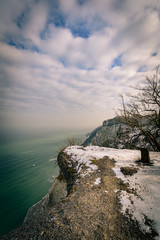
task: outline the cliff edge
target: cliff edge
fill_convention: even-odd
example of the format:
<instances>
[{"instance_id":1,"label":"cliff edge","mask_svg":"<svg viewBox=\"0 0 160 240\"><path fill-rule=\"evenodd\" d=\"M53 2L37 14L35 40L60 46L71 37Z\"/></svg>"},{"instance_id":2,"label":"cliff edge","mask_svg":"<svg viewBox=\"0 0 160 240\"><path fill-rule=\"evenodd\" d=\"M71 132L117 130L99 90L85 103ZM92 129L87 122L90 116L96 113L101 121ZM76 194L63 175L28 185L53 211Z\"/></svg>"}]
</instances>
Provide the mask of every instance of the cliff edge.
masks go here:
<instances>
[{"instance_id":1,"label":"cliff edge","mask_svg":"<svg viewBox=\"0 0 160 240\"><path fill-rule=\"evenodd\" d=\"M24 223L21 227L2 237L0 239L10 239L14 240L25 239L53 239L72 240L70 239L83 240L92 239L97 240L102 239L110 239L114 240L121 239L143 239L147 240L152 239L160 239L160 210L159 205L160 191L160 153L152 152L150 154L152 164L144 166L140 162L140 151L136 150L116 149L94 146L83 147L81 146L70 146L63 150L58 157L58 163L60 167L60 174L46 196L29 210Z\"/></svg>"}]
</instances>

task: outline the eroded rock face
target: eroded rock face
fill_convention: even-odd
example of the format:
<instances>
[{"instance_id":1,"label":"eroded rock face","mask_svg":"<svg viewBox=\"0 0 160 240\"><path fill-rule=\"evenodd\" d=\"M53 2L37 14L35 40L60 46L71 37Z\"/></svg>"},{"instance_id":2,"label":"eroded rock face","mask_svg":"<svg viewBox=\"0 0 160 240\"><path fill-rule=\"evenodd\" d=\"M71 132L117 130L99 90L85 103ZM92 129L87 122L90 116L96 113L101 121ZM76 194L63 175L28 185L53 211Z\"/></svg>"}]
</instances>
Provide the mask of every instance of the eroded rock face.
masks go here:
<instances>
[{"instance_id":1,"label":"eroded rock face","mask_svg":"<svg viewBox=\"0 0 160 240\"><path fill-rule=\"evenodd\" d=\"M44 214L48 207L49 208L50 208L54 206L67 196L67 183L65 178L63 178L59 175L56 179L54 183L48 192L39 202L35 204L29 209L24 221L24 224L33 221L33 219L37 220L40 216Z\"/></svg>"},{"instance_id":2,"label":"eroded rock face","mask_svg":"<svg viewBox=\"0 0 160 240\"><path fill-rule=\"evenodd\" d=\"M88 135L87 139L85 140L83 144L84 146L92 144L93 145L109 147L121 149L131 149L148 148L149 150L153 150L151 146L146 141L144 136L138 136L139 134L139 130L135 128L132 128L127 125L123 123L117 118L112 118L114 119L105 120L102 125L98 128L97 128L92 132Z\"/></svg>"},{"instance_id":3,"label":"eroded rock face","mask_svg":"<svg viewBox=\"0 0 160 240\"><path fill-rule=\"evenodd\" d=\"M59 154L58 161L60 168L60 173L54 184L48 193L37 205L33 206L25 221L24 225L18 229L0 238L1 239L10 239L14 240L25 239L52 239L57 240L61 239L68 240L74 239L79 240L81 239L86 240L95 239L93 240L128 239L143 239L147 240L154 239L158 234L152 225L150 219L146 218L150 225L149 230L142 229L138 221L131 216L131 213L127 213L122 211L123 206L121 193L136 195L136 189L130 188L129 184L116 176L116 172L120 170L120 166L117 166L118 159L125 161L130 158L131 163L126 163L126 166L121 173L125 170L124 180L128 173L131 178L138 173L140 166L134 166L133 161L138 159L140 154L139 151L120 150L94 147L73 146L67 148ZM115 155L115 161L113 158Z\"/></svg>"}]
</instances>

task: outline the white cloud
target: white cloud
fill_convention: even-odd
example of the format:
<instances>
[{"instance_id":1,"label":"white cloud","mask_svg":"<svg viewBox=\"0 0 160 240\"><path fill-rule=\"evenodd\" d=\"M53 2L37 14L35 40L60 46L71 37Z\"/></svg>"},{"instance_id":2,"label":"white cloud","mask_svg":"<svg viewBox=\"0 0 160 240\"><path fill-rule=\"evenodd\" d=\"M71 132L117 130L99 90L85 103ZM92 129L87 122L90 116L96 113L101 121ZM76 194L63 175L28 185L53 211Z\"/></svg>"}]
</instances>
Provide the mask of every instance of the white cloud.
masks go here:
<instances>
[{"instance_id":1,"label":"white cloud","mask_svg":"<svg viewBox=\"0 0 160 240\"><path fill-rule=\"evenodd\" d=\"M47 6L43 3L39 2L41 3L33 4L33 6L31 8L27 17L27 21L28 20L24 27L23 32L23 36L27 39L28 39L32 40L34 44L38 44L40 40L40 35L43 30L45 27L47 21L48 15L48 10Z\"/></svg>"},{"instance_id":2,"label":"white cloud","mask_svg":"<svg viewBox=\"0 0 160 240\"><path fill-rule=\"evenodd\" d=\"M73 40L73 39L72 35L68 29L58 28L57 28L53 25L50 24L48 30L48 31L45 37L45 40L42 40L39 46L40 46L41 49L54 58L59 57L59 58L65 56L68 49L70 45Z\"/></svg>"},{"instance_id":3,"label":"white cloud","mask_svg":"<svg viewBox=\"0 0 160 240\"><path fill-rule=\"evenodd\" d=\"M47 5L47 2L31 0L24 4L17 0L14 6L13 1L2 1L3 10L0 15L1 22L0 25L0 62L1 105L4 112L14 111L22 116L24 112L28 113L31 117L35 114L44 115L44 113L52 116L56 115L56 124L58 124L58 119L63 118L68 119L66 124L71 125L77 120L78 123L82 118L89 126L91 120L96 127L96 122L102 121L106 118L112 117L114 113L112 109L117 107L119 102L117 95L129 91L129 86L144 79L140 69L147 73L155 67L159 63L160 55L160 5L159 1L132 1L90 0L86 1L81 5L75 0L64 1L60 0L57 9L52 9L56 6ZM58 15L58 21L65 20L65 24L57 27L53 22ZM17 6L16 11L12 10Z\"/></svg>"}]
</instances>

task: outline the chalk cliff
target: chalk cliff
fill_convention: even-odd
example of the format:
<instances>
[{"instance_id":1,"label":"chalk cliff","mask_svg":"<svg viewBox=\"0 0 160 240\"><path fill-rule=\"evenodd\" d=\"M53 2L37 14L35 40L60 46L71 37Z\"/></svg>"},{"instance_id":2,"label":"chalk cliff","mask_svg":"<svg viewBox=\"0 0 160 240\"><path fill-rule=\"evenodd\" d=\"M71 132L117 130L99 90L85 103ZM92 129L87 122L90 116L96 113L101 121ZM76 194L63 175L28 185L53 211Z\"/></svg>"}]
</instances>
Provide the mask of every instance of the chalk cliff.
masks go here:
<instances>
[{"instance_id":1,"label":"chalk cliff","mask_svg":"<svg viewBox=\"0 0 160 240\"><path fill-rule=\"evenodd\" d=\"M148 150L153 150L150 144L146 141L145 137L139 134L141 132L136 128L132 128L122 122L119 118L115 117L115 118L103 121L102 126L99 127L94 130L89 134L87 134L87 137L83 144L84 145L93 145L109 147L121 149L138 149L144 147L150 149ZM145 121L145 120L146 119L142 120Z\"/></svg>"},{"instance_id":2,"label":"chalk cliff","mask_svg":"<svg viewBox=\"0 0 160 240\"><path fill-rule=\"evenodd\" d=\"M92 239L96 240L103 239L107 240L128 239L143 239L147 240L154 239L159 239L160 229L160 222L159 218L160 214L159 201L160 195L159 191L160 187L160 153L150 153L152 165L148 166L143 165L137 160L140 160L140 151L136 150L116 149L94 146L83 147L81 146L70 146L63 150L58 157L58 163L60 167L60 172L58 177L46 196L29 210L23 225L19 228L0 238L4 240L13 239L11 240L30 239L46 239L83 240Z\"/></svg>"}]
</instances>

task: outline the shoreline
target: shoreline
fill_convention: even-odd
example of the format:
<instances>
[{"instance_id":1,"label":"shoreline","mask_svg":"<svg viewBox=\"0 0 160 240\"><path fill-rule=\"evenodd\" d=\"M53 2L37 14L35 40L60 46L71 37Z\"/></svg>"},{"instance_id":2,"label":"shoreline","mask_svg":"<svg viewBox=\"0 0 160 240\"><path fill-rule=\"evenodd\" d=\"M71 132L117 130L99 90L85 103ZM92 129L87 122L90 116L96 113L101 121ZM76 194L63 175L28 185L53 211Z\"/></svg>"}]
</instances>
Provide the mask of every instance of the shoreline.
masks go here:
<instances>
[{"instance_id":1,"label":"shoreline","mask_svg":"<svg viewBox=\"0 0 160 240\"><path fill-rule=\"evenodd\" d=\"M41 201L31 207L26 217L24 224L19 228L4 236L0 239L6 240L35 239L54 239L77 240L102 239L106 240L113 239L140 239L148 240L153 239L158 240L158 232L154 225L153 219L150 219L150 215L146 215L146 220L142 224L141 219L137 218L134 214L131 207L137 208L136 202L141 201L142 207L142 215L147 207L145 199L142 191L139 192L136 185L131 185L133 178L138 179L142 169L146 166L137 166L135 162L140 153L136 150L121 150L97 147L92 146L88 147L76 146L71 146L63 150L58 156L58 162L60 169L60 173L55 182ZM130 171L131 175L123 175L123 179L121 179L120 166L125 163L125 169ZM154 160L154 169L156 166L157 160ZM157 153L157 158L159 158L160 153ZM128 199L132 200L131 205ZM129 170L128 166L132 166ZM146 228L142 225L145 224ZM144 198L142 202L141 198ZM135 165L137 169L135 170Z\"/></svg>"}]
</instances>

